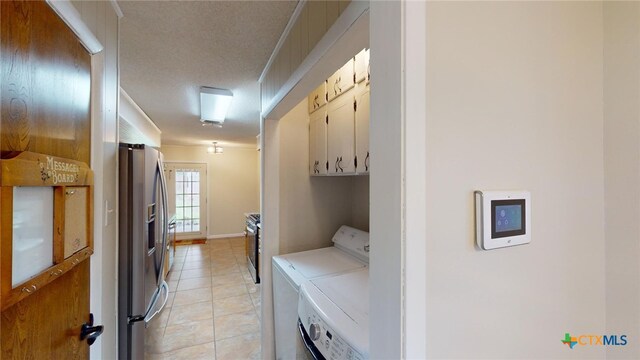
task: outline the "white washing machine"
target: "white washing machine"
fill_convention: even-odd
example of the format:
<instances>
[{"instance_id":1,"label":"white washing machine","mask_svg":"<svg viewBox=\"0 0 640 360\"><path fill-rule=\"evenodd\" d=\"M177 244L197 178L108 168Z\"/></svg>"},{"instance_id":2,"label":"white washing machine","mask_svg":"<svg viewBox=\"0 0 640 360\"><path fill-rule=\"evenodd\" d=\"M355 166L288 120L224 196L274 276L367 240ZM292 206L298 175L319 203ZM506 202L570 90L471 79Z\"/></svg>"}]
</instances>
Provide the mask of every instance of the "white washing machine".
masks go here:
<instances>
[{"instance_id":1,"label":"white washing machine","mask_svg":"<svg viewBox=\"0 0 640 360\"><path fill-rule=\"evenodd\" d=\"M346 226L342 226L333 237L334 246L320 249L272 257L273 271L273 287L276 354L277 359L285 360L306 358L304 348L299 346L298 335L298 294L301 284L306 281L350 272L367 268L369 251L369 233Z\"/></svg>"},{"instance_id":2,"label":"white washing machine","mask_svg":"<svg viewBox=\"0 0 640 360\"><path fill-rule=\"evenodd\" d=\"M328 359L335 360L364 360L369 358L369 272L366 268L361 270L340 275L312 280L304 283L300 289L298 314L299 342L306 352L306 358L320 360Z\"/></svg>"}]
</instances>

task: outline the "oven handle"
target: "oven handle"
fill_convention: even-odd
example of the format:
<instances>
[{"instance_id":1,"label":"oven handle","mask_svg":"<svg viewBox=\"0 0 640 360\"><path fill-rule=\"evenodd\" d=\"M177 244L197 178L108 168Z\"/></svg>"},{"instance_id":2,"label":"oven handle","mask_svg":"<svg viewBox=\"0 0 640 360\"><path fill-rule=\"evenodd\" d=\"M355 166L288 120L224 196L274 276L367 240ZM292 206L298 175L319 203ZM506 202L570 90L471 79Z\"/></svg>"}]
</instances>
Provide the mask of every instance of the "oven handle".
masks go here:
<instances>
[{"instance_id":1,"label":"oven handle","mask_svg":"<svg viewBox=\"0 0 640 360\"><path fill-rule=\"evenodd\" d=\"M298 329L301 337L306 348L311 355L315 360L326 360L324 356L320 352L315 345L308 335L300 319L298 319Z\"/></svg>"}]
</instances>

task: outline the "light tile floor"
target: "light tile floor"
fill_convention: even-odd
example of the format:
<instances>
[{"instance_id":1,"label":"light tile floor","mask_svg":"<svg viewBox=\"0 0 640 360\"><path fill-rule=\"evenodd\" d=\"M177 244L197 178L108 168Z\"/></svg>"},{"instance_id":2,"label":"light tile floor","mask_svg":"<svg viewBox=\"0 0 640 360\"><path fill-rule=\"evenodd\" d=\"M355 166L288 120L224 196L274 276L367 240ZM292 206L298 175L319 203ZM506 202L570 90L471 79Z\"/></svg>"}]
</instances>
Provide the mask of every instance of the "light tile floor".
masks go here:
<instances>
[{"instance_id":1,"label":"light tile floor","mask_svg":"<svg viewBox=\"0 0 640 360\"><path fill-rule=\"evenodd\" d=\"M260 359L260 285L255 285L247 269L247 261L245 255L245 238L210 239L207 244L178 246L175 261L167 280L171 291L167 305L156 321L152 322L148 329L147 346L147 359L215 359L219 360L234 359Z\"/></svg>"}]
</instances>

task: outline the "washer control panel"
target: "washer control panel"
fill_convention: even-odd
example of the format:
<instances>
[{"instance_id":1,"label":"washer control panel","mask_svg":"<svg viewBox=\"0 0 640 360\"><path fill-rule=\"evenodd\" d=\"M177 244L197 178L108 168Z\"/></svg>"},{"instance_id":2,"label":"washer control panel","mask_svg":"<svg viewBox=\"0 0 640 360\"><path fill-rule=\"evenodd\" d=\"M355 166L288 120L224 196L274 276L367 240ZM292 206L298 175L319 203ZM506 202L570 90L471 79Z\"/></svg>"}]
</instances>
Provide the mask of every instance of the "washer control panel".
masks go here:
<instances>
[{"instance_id":1,"label":"washer control panel","mask_svg":"<svg viewBox=\"0 0 640 360\"><path fill-rule=\"evenodd\" d=\"M318 314L318 313L308 302L301 293L299 301L299 318L305 330L319 352L328 360L365 360L365 357L348 344L332 329L328 325Z\"/></svg>"}]
</instances>

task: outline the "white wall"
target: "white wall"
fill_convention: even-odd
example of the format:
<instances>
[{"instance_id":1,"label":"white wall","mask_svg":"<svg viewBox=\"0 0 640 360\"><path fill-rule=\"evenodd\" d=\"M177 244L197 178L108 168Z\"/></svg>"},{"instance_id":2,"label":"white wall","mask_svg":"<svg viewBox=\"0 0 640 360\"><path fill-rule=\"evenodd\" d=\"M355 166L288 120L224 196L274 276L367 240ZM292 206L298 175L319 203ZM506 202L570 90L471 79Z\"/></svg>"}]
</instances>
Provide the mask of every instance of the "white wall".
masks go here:
<instances>
[{"instance_id":1,"label":"white wall","mask_svg":"<svg viewBox=\"0 0 640 360\"><path fill-rule=\"evenodd\" d=\"M370 231L370 304L369 314L370 330L370 353L373 359L401 359L403 348L403 328L402 319L404 302L403 294L403 172L402 81L402 55L401 1L372 1L370 5L371 82L370 141L371 166L370 177L371 208Z\"/></svg>"},{"instance_id":2,"label":"white wall","mask_svg":"<svg viewBox=\"0 0 640 360\"><path fill-rule=\"evenodd\" d=\"M117 114L119 81L118 76L118 15L109 2L100 2L72 1L85 23L104 47L103 51L92 56L92 133L91 166L95 173L94 194L94 254L91 258L90 291L90 308L95 317L95 323L104 325L104 332L90 348L91 357L97 359L114 359L116 355L117 293L116 278L117 269L116 258L117 227L115 212L104 213L105 208L112 210L116 208L117 192Z\"/></svg>"},{"instance_id":3,"label":"white wall","mask_svg":"<svg viewBox=\"0 0 640 360\"><path fill-rule=\"evenodd\" d=\"M243 232L245 227L245 220L244 213L259 211L259 174L258 169L259 153L254 147L248 148L224 147L224 154L207 154L207 146L187 146L165 145L161 149L166 162L195 162L207 164L207 179L208 185L207 189L208 205L207 211L208 229L208 236L212 237L230 234L238 234Z\"/></svg>"},{"instance_id":4,"label":"white wall","mask_svg":"<svg viewBox=\"0 0 640 360\"><path fill-rule=\"evenodd\" d=\"M427 225L425 262L427 266L426 341L427 355L434 358L604 358L606 350L601 346L577 346L572 350L559 341L568 333L605 333L605 302L603 126L603 19L602 2L467 2L463 3L433 2L427 4L427 119L426 139L427 151ZM474 218L473 191L477 189L527 189L532 193L532 242L528 246L481 252L474 245Z\"/></svg>"},{"instance_id":5,"label":"white wall","mask_svg":"<svg viewBox=\"0 0 640 360\"><path fill-rule=\"evenodd\" d=\"M640 257L640 37L640 2L610 2L606 1L604 5L604 146L605 194L606 272L607 334L626 334L631 341L625 346L607 347L607 358L620 359L640 358Z\"/></svg>"}]
</instances>

